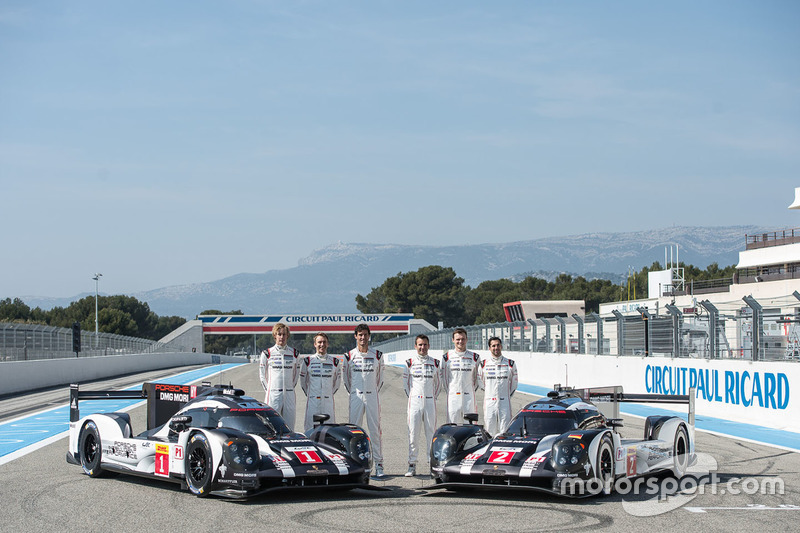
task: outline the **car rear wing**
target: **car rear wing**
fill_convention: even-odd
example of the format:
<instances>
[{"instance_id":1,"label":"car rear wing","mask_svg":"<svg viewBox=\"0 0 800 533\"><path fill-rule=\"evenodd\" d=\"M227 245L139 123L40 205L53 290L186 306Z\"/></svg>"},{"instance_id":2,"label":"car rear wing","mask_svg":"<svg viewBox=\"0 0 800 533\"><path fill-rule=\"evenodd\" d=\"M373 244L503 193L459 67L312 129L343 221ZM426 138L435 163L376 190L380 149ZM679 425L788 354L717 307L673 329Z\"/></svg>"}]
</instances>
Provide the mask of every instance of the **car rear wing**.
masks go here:
<instances>
[{"instance_id":1,"label":"car rear wing","mask_svg":"<svg viewBox=\"0 0 800 533\"><path fill-rule=\"evenodd\" d=\"M78 384L70 384L70 422L76 422L80 419L79 400L92 400L147 399L147 429L149 430L164 424L184 405L190 400L213 389L210 383L204 382L200 385L180 385L161 383L145 382L140 390L113 390L81 391Z\"/></svg>"},{"instance_id":2,"label":"car rear wing","mask_svg":"<svg viewBox=\"0 0 800 533\"><path fill-rule=\"evenodd\" d=\"M557 384L553 388L560 392L572 392L587 401L597 404L609 404L613 412L607 413L601 408L601 412L609 418L620 418L619 411L619 403L683 404L688 405L688 423L694 427L695 421L695 388L689 388L689 394L683 395L652 394L640 393L624 393L621 386L598 387L592 388L575 389L563 387Z\"/></svg>"}]
</instances>

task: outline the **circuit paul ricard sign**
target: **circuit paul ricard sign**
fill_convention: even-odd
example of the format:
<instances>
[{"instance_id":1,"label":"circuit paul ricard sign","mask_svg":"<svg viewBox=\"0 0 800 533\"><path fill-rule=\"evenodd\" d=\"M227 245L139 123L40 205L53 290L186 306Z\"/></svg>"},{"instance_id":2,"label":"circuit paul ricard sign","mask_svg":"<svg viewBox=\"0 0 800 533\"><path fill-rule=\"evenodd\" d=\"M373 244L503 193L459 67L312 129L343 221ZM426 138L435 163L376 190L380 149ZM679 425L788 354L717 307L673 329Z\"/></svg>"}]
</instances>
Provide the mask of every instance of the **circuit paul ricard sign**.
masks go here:
<instances>
[{"instance_id":1,"label":"circuit paul ricard sign","mask_svg":"<svg viewBox=\"0 0 800 533\"><path fill-rule=\"evenodd\" d=\"M371 333L408 333L410 321L414 318L413 314L300 314L298 315L201 315L196 318L202 322L203 334L258 334L271 333L274 325L280 322L286 324L290 329L292 333L314 333L318 332L333 333L353 333L356 326L361 323L365 323L369 326Z\"/></svg>"}]
</instances>

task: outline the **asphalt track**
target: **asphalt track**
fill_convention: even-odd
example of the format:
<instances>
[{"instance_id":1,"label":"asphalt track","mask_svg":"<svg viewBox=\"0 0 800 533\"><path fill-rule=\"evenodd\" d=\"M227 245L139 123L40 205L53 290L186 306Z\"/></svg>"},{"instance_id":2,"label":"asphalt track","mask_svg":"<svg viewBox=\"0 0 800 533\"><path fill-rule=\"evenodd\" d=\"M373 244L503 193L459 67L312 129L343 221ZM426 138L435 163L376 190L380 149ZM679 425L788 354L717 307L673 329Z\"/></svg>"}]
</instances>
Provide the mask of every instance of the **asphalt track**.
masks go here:
<instances>
[{"instance_id":1,"label":"asphalt track","mask_svg":"<svg viewBox=\"0 0 800 533\"><path fill-rule=\"evenodd\" d=\"M697 448L718 480L717 485L660 500L656 496L631 494L576 500L523 492L425 492L419 489L430 483L426 474L411 478L402 477L407 465L406 401L398 368L387 368L387 380L381 395L385 462L389 480L376 483L392 490L385 492L298 492L268 495L241 503L214 498L198 499L174 484L126 476L93 480L65 461L67 441L63 438L0 465L0 521L5 531L81 530L86 531L261 531L265 530L378 531L529 531L611 530L616 531L793 531L800 517L800 454L701 432L697 433ZM0 399L0 423L67 402L67 388L20 397ZM259 399L262 395L255 363L227 370L217 382L231 382ZM126 388L148 380L166 377L163 371L97 383L84 388ZM639 436L643 430L643 420L626 416L623 436ZM144 429L145 408L139 406L130 411L135 432ZM750 494L779 480L783 483L783 494ZM343 390L337 394L337 418L346 420L346 396ZM513 398L517 409L532 398L520 393ZM298 389L298 422L304 408L303 393ZM672 478L658 478L668 486ZM440 421L444 405L440 398Z\"/></svg>"}]
</instances>

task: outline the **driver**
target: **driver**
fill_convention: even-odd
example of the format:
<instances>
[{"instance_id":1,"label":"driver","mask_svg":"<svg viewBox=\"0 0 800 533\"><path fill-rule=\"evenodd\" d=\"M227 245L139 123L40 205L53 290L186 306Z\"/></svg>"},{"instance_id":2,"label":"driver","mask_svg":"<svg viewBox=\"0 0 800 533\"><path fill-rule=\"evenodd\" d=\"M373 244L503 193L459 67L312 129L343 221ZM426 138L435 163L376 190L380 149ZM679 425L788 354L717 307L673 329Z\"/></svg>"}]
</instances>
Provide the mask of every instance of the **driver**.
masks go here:
<instances>
[{"instance_id":1,"label":"driver","mask_svg":"<svg viewBox=\"0 0 800 533\"><path fill-rule=\"evenodd\" d=\"M502 355L502 341L497 337L491 337L489 341L490 357L485 358L480 362L478 370L480 388L485 389L484 400L484 422L487 432L494 437L502 433L507 429L512 417L512 411L510 398L516 390L518 382L518 372L513 360L507 358Z\"/></svg>"},{"instance_id":2,"label":"driver","mask_svg":"<svg viewBox=\"0 0 800 533\"><path fill-rule=\"evenodd\" d=\"M290 431L294 431L296 407L295 389L299 376L298 354L297 350L287 345L290 334L289 326L279 322L273 327L272 334L276 345L263 351L260 356L259 373L260 380L265 392L265 402L271 407L284 419Z\"/></svg>"},{"instance_id":3,"label":"driver","mask_svg":"<svg viewBox=\"0 0 800 533\"><path fill-rule=\"evenodd\" d=\"M423 425L425 430L426 455L430 455L431 440L436 427L436 398L439 394L440 382L439 360L433 358L428 355L429 339L426 335L418 335L415 340L416 355L406 361L403 371L403 381L405 393L408 397L407 419L409 435L409 468L405 476L410 478L416 474L416 465L418 454L417 440L421 435Z\"/></svg>"},{"instance_id":4,"label":"driver","mask_svg":"<svg viewBox=\"0 0 800 533\"><path fill-rule=\"evenodd\" d=\"M316 334L314 338L315 354L302 359L300 366L300 381L301 387L307 397L304 428L305 433L310 431L314 428L313 416L317 414L326 414L330 417L328 422L335 423L335 415L334 394L339 389L341 377L341 366L340 359L327 354L329 342L328 336L321 332Z\"/></svg>"},{"instance_id":5,"label":"driver","mask_svg":"<svg viewBox=\"0 0 800 533\"><path fill-rule=\"evenodd\" d=\"M453 333L452 338L455 349L445 352L442 358L442 385L447 393L447 407L448 423L463 424L465 414L477 412L475 395L478 385L477 373L479 357L476 353L466 350L467 340L467 331L462 328L456 328Z\"/></svg>"},{"instance_id":6,"label":"driver","mask_svg":"<svg viewBox=\"0 0 800 533\"><path fill-rule=\"evenodd\" d=\"M384 365L383 354L375 349L369 348L370 330L367 324L361 323L355 329L355 338L358 346L344 355L344 384L350 395L349 408L349 423L360 426L365 414L375 467L375 478L382 479L386 476L383 468L381 422L379 392L383 385L383 373Z\"/></svg>"}]
</instances>

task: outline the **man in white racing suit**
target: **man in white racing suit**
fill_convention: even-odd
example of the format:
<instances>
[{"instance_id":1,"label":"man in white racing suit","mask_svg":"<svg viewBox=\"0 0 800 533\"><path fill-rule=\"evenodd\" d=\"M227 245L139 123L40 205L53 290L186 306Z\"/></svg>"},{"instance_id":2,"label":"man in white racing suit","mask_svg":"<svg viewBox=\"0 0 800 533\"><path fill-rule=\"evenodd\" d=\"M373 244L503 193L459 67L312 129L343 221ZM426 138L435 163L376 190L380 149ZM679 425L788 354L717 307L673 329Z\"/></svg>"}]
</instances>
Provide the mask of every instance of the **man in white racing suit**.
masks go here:
<instances>
[{"instance_id":1,"label":"man in white racing suit","mask_svg":"<svg viewBox=\"0 0 800 533\"><path fill-rule=\"evenodd\" d=\"M265 391L265 402L277 412L284 420L290 430L294 431L296 407L295 387L299 377L298 352L287 345L290 334L289 327L279 322L273 328L272 332L275 343L273 347L263 350L260 357L259 372L261 383Z\"/></svg>"},{"instance_id":2,"label":"man in white racing suit","mask_svg":"<svg viewBox=\"0 0 800 533\"><path fill-rule=\"evenodd\" d=\"M345 354L343 374L345 386L349 393L349 423L361 426L365 413L375 470L375 477L380 479L384 477L379 392L383 384L383 374L384 362L382 352L369 348L370 329L366 324L362 322L355 329L356 348Z\"/></svg>"},{"instance_id":3,"label":"man in white racing suit","mask_svg":"<svg viewBox=\"0 0 800 533\"><path fill-rule=\"evenodd\" d=\"M502 341L497 337L493 337L488 340L491 356L483 359L479 365L479 382L484 391L484 422L485 428L490 435L494 437L502 433L507 429L512 417L511 397L517 388L518 380L518 370L513 360L507 358L502 355Z\"/></svg>"},{"instance_id":4,"label":"man in white racing suit","mask_svg":"<svg viewBox=\"0 0 800 533\"><path fill-rule=\"evenodd\" d=\"M442 378L442 385L447 394L447 407L448 423L464 424L464 414L477 413L477 407L475 393L478 387L478 376L477 376L479 357L476 353L466 350L467 338L467 332L462 328L457 328L453 333L452 337L455 349L448 351L443 354L441 366Z\"/></svg>"},{"instance_id":5,"label":"man in white racing suit","mask_svg":"<svg viewBox=\"0 0 800 533\"><path fill-rule=\"evenodd\" d=\"M301 359L300 366L300 385L307 397L304 428L305 433L314 428L313 416L319 414L329 415L329 423L335 423L335 413L334 394L339 389L341 378L341 363L340 359L327 354L329 339L325 333L317 333L314 338L315 354Z\"/></svg>"},{"instance_id":6,"label":"man in white racing suit","mask_svg":"<svg viewBox=\"0 0 800 533\"><path fill-rule=\"evenodd\" d=\"M403 378L404 390L408 398L407 420L409 433L409 468L405 476L410 478L416 474L416 466L418 454L417 441L423 426L425 430L426 446L426 453L430 453L431 440L437 426L436 419L436 405L435 401L440 389L440 361L428 356L429 340L426 335L418 335L415 340L416 355L406 361L403 371Z\"/></svg>"}]
</instances>

